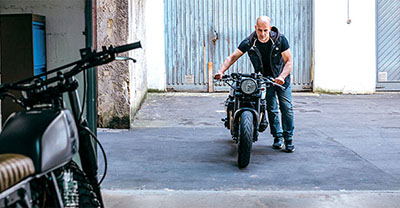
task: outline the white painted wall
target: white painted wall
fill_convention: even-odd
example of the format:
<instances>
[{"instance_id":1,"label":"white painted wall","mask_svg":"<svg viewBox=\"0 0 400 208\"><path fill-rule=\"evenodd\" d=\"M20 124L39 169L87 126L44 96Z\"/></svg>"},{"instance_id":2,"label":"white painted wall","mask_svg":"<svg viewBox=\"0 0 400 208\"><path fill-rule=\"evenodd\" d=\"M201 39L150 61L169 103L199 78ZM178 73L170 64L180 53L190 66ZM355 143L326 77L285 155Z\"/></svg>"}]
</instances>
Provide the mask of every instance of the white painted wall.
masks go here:
<instances>
[{"instance_id":1,"label":"white painted wall","mask_svg":"<svg viewBox=\"0 0 400 208\"><path fill-rule=\"evenodd\" d=\"M375 34L375 0L349 0L349 11L351 24L347 24L347 0L315 0L315 14L314 18L315 24L315 48L314 87L314 91L327 91L347 93L371 93L375 92L376 79Z\"/></svg>"},{"instance_id":2,"label":"white painted wall","mask_svg":"<svg viewBox=\"0 0 400 208\"><path fill-rule=\"evenodd\" d=\"M165 91L166 87L166 75L165 62L164 29L164 0L146 0L145 11L146 39L145 48L146 46L147 66L147 80L149 89L153 89Z\"/></svg>"},{"instance_id":3,"label":"white painted wall","mask_svg":"<svg viewBox=\"0 0 400 208\"><path fill-rule=\"evenodd\" d=\"M130 80L129 86L130 90L130 128L134 127L134 117L136 113L139 109L147 93L147 88L148 84L147 77L147 71L148 49L147 44L149 39L150 38L146 36L146 32L149 27L146 24L146 19L148 15L146 13L146 0L130 0L128 4L129 8L129 32L128 39L130 43L140 41L142 45L142 49L138 49L134 50L129 53L130 56L138 61L135 63L129 62Z\"/></svg>"},{"instance_id":4,"label":"white painted wall","mask_svg":"<svg viewBox=\"0 0 400 208\"><path fill-rule=\"evenodd\" d=\"M0 14L8 14L31 13L45 16L46 20L46 45L47 69L50 70L55 68L80 59L79 49L84 48L85 46L85 36L82 34L85 29L85 1L83 0L18 0L0 0ZM82 73L76 76L80 85L78 89L81 101L83 97L83 77ZM66 102L67 108L70 102ZM84 117L87 113L83 113Z\"/></svg>"},{"instance_id":5,"label":"white painted wall","mask_svg":"<svg viewBox=\"0 0 400 208\"><path fill-rule=\"evenodd\" d=\"M79 49L85 47L85 37L82 32L85 30L84 9L84 0L70 0L66 1L62 0L0 0L0 14L32 13L45 16L46 18L46 36L47 58L47 66L49 70L56 67L76 60L80 58Z\"/></svg>"}]
</instances>

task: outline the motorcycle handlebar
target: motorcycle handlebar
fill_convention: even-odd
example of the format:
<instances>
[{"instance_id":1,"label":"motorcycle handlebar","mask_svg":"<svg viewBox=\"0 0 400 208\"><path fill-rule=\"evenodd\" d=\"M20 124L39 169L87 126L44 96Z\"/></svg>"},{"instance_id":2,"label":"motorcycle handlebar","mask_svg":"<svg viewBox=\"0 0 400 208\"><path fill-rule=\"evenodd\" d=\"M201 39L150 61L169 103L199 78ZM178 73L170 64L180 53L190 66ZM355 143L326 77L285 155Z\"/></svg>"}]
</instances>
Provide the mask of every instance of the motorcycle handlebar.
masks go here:
<instances>
[{"instance_id":1,"label":"motorcycle handlebar","mask_svg":"<svg viewBox=\"0 0 400 208\"><path fill-rule=\"evenodd\" d=\"M119 46L115 48L114 49L115 53L120 53L135 49L140 48L142 48L140 41L130 44Z\"/></svg>"},{"instance_id":2,"label":"motorcycle handlebar","mask_svg":"<svg viewBox=\"0 0 400 208\"><path fill-rule=\"evenodd\" d=\"M273 84L271 85L276 86L283 90L287 89L283 86L277 83L275 83L273 78L271 77L264 77L263 80L270 84Z\"/></svg>"},{"instance_id":3,"label":"motorcycle handlebar","mask_svg":"<svg viewBox=\"0 0 400 208\"><path fill-rule=\"evenodd\" d=\"M218 80L223 79L221 80L227 79L231 77L230 75L224 75L219 79L218 77L217 79L215 75L213 78L213 79Z\"/></svg>"},{"instance_id":4,"label":"motorcycle handlebar","mask_svg":"<svg viewBox=\"0 0 400 208\"><path fill-rule=\"evenodd\" d=\"M6 91L11 90L26 90L30 89L35 88L35 83L28 83L31 81L42 76L54 73L60 71L69 67L75 66L74 68L62 74L66 78L73 76L86 69L90 67L94 67L100 65L105 64L114 60L116 53L120 53L139 48L142 48L140 41L137 42L120 46L113 48L111 45L108 49L103 46L103 51L97 52L94 50L90 52L80 60L73 62L57 68L29 78L12 83L5 83L0 86L0 93L8 92ZM42 82L43 85L49 84L59 80L57 77L53 77ZM88 48L83 50L87 51L92 49Z\"/></svg>"},{"instance_id":5,"label":"motorcycle handlebar","mask_svg":"<svg viewBox=\"0 0 400 208\"><path fill-rule=\"evenodd\" d=\"M281 89L284 90L287 89L283 86L279 84L275 83L273 83L273 86L277 86Z\"/></svg>"},{"instance_id":6,"label":"motorcycle handlebar","mask_svg":"<svg viewBox=\"0 0 400 208\"><path fill-rule=\"evenodd\" d=\"M283 86L277 83L275 83L273 78L271 77L262 77L261 79L263 80L269 84L274 85L272 86L276 86L283 90L287 89ZM223 80L227 80L231 78L236 78L240 76L245 77L251 77L251 76L247 74L237 73L233 73L230 75L223 75L221 79ZM215 76L214 79L216 79Z\"/></svg>"}]
</instances>

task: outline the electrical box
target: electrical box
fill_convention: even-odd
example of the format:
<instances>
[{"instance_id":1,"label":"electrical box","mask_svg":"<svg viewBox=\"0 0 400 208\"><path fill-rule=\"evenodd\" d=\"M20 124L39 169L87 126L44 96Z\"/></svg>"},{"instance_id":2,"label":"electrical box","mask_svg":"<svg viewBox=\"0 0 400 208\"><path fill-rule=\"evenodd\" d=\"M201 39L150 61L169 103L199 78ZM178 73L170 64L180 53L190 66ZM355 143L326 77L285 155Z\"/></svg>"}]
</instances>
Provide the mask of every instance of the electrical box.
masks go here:
<instances>
[{"instance_id":1,"label":"electrical box","mask_svg":"<svg viewBox=\"0 0 400 208\"><path fill-rule=\"evenodd\" d=\"M0 61L1 83L8 83L13 82L46 72L46 60L45 17L43 16L32 14L6 14L4 15L0 15ZM1 105L2 123L7 119L10 114L16 111L22 111L23 109L11 100L7 98L2 101ZM41 79L47 79L44 75Z\"/></svg>"}]
</instances>

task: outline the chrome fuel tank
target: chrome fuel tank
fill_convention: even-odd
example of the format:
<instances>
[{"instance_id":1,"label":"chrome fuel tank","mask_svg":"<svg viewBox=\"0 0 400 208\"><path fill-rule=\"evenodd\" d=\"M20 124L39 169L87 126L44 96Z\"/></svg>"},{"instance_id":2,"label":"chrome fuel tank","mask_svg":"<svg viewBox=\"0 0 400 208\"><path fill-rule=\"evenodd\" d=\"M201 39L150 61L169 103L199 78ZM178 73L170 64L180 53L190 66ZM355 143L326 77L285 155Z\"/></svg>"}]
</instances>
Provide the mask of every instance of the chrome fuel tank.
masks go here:
<instances>
[{"instance_id":1,"label":"chrome fuel tank","mask_svg":"<svg viewBox=\"0 0 400 208\"><path fill-rule=\"evenodd\" d=\"M28 156L33 160L36 173L41 173L58 166L70 160L78 150L78 131L72 115L69 110L42 109L38 110L33 110L14 113L7 120L0 135L0 154L5 153L16 153Z\"/></svg>"}]
</instances>

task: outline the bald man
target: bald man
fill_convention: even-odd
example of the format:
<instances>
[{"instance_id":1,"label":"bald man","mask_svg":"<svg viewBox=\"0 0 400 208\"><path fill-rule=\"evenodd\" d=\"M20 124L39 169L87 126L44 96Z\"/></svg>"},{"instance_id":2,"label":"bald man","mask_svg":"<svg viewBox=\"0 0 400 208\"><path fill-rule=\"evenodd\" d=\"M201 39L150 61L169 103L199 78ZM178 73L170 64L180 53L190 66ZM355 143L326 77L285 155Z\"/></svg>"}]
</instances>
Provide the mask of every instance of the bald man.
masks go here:
<instances>
[{"instance_id":1,"label":"bald man","mask_svg":"<svg viewBox=\"0 0 400 208\"><path fill-rule=\"evenodd\" d=\"M285 146L286 152L293 152L295 148L293 144L293 138L294 124L290 78L290 74L293 64L292 57L288 42L284 35L279 33L277 27L271 27L271 19L266 16L261 16L256 19L255 31L242 41L239 46L231 55L227 57L215 76L216 79L221 79L224 72L244 54L247 52L256 73L260 72L265 77L273 77L275 82L285 87L285 91L275 86L267 88L267 112L270 125L270 132L274 138L272 148L277 149L281 149ZM260 128L260 132L264 131L268 124L264 115ZM282 125L279 117L279 110L282 118Z\"/></svg>"}]
</instances>

